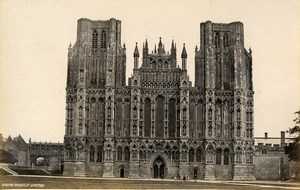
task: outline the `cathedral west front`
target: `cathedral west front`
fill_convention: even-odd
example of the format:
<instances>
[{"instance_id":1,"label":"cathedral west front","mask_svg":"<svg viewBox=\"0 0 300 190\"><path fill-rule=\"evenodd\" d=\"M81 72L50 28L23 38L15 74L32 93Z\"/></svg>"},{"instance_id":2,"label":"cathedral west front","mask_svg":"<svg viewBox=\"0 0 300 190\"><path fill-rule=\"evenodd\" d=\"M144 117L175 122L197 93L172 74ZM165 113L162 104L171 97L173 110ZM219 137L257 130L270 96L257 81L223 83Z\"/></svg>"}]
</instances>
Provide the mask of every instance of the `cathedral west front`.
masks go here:
<instances>
[{"instance_id":1,"label":"cathedral west front","mask_svg":"<svg viewBox=\"0 0 300 190\"><path fill-rule=\"evenodd\" d=\"M149 49L147 38L143 43L143 48L139 50L137 44L133 52L134 62L133 74L126 85L126 47L121 42L121 21L113 19L107 20L100 20L79 19L77 29L77 40L73 46L69 45L66 96L66 118L64 144L64 175L71 176L85 176L137 178L181 178L213 180L255 180L253 157L254 152L253 123L253 111L252 52L245 49L244 44L244 31L242 22L234 22L226 24L214 23L207 21L200 24L200 46L195 48L195 85L193 86L187 74L187 53L184 44L179 47L172 40L170 50L165 47L161 37L154 49Z\"/></svg>"}]
</instances>

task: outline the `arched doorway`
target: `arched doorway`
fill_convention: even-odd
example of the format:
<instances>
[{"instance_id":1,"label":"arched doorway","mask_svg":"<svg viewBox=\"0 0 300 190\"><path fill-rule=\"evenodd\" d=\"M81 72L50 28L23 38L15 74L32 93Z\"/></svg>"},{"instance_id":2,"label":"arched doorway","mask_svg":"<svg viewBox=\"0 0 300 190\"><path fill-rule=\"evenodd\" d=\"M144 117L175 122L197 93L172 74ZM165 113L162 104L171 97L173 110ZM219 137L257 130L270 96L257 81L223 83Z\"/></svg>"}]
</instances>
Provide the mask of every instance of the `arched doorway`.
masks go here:
<instances>
[{"instance_id":1,"label":"arched doorway","mask_svg":"<svg viewBox=\"0 0 300 190\"><path fill-rule=\"evenodd\" d=\"M124 169L122 167L120 170L120 177L123 178L124 178Z\"/></svg>"},{"instance_id":2,"label":"arched doorway","mask_svg":"<svg viewBox=\"0 0 300 190\"><path fill-rule=\"evenodd\" d=\"M165 167L166 169L164 161L163 162L162 158L158 157L158 159L157 157L153 164L153 178L161 178L161 179L165 177Z\"/></svg>"},{"instance_id":3,"label":"arched doorway","mask_svg":"<svg viewBox=\"0 0 300 190\"><path fill-rule=\"evenodd\" d=\"M196 169L194 169L194 179L198 179L198 170Z\"/></svg>"},{"instance_id":4,"label":"arched doorway","mask_svg":"<svg viewBox=\"0 0 300 190\"><path fill-rule=\"evenodd\" d=\"M45 158L43 157L37 157L35 160L35 165L38 166L45 166Z\"/></svg>"}]
</instances>

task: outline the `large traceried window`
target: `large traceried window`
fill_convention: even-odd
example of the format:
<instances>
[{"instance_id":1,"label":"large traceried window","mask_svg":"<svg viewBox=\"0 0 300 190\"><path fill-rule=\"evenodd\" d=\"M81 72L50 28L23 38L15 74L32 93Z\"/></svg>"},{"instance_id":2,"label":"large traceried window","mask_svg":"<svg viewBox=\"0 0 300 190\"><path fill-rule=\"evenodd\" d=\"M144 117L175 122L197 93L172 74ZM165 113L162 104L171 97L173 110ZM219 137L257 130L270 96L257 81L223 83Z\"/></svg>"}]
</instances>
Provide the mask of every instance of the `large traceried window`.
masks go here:
<instances>
[{"instance_id":1,"label":"large traceried window","mask_svg":"<svg viewBox=\"0 0 300 190\"><path fill-rule=\"evenodd\" d=\"M199 100L197 106L197 133L198 138L201 138L203 136L205 124L205 106L203 101L201 100Z\"/></svg>"},{"instance_id":2,"label":"large traceried window","mask_svg":"<svg viewBox=\"0 0 300 190\"><path fill-rule=\"evenodd\" d=\"M92 49L97 49L98 45L98 34L97 30L94 30L92 36Z\"/></svg>"},{"instance_id":3,"label":"large traceried window","mask_svg":"<svg viewBox=\"0 0 300 190\"><path fill-rule=\"evenodd\" d=\"M159 95L158 97L157 95L156 102L155 119L155 136L158 137L163 137L164 135L164 115L162 114L164 111L164 100L163 96Z\"/></svg>"},{"instance_id":4,"label":"large traceried window","mask_svg":"<svg viewBox=\"0 0 300 190\"><path fill-rule=\"evenodd\" d=\"M116 136L120 136L124 135L121 133L123 132L122 129L123 119L122 115L123 111L123 106L122 99L118 98L116 102L116 107L115 111L116 117L115 115L116 121L115 120L116 129L115 134Z\"/></svg>"},{"instance_id":5,"label":"large traceried window","mask_svg":"<svg viewBox=\"0 0 300 190\"><path fill-rule=\"evenodd\" d=\"M102 30L101 33L101 48L104 49L106 48L107 39L105 38L107 37L106 34L105 30Z\"/></svg>"},{"instance_id":6,"label":"large traceried window","mask_svg":"<svg viewBox=\"0 0 300 190\"><path fill-rule=\"evenodd\" d=\"M168 114L169 124L168 122L169 137L175 137L175 133L176 121L176 100L174 99L170 99L169 102L168 109L169 107L168 112L169 112Z\"/></svg>"},{"instance_id":7,"label":"large traceried window","mask_svg":"<svg viewBox=\"0 0 300 190\"><path fill-rule=\"evenodd\" d=\"M144 121L145 121L144 126L144 136L146 137L150 137L151 133L151 100L148 98L145 99L144 110L144 115L145 113L144 118L145 118Z\"/></svg>"}]
</instances>

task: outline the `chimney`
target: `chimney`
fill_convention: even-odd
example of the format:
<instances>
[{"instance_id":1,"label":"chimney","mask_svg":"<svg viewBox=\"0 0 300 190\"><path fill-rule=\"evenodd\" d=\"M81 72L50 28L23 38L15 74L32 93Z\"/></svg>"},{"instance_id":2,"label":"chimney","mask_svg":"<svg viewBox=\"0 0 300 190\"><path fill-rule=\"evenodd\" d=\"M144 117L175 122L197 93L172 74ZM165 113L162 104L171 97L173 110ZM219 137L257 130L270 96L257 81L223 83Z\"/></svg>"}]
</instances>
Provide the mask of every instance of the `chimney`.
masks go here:
<instances>
[{"instance_id":1,"label":"chimney","mask_svg":"<svg viewBox=\"0 0 300 190\"><path fill-rule=\"evenodd\" d=\"M268 139L268 134L269 133L265 132L265 139Z\"/></svg>"}]
</instances>

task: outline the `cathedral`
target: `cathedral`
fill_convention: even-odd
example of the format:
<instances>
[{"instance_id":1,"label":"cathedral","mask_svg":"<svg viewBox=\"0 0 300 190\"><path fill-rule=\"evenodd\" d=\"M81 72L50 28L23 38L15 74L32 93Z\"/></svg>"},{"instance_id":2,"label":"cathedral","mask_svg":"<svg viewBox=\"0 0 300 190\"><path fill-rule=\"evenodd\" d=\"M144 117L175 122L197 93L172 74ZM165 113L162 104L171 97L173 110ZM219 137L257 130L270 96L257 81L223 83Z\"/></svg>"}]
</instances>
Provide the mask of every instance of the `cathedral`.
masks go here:
<instances>
[{"instance_id":1,"label":"cathedral","mask_svg":"<svg viewBox=\"0 0 300 190\"><path fill-rule=\"evenodd\" d=\"M133 74L126 85L126 47L121 42L121 21L113 18L109 20L91 20L83 18L78 20L76 43L68 48L67 84L66 89L66 117L64 143L64 176L90 176L124 178L147 178L226 180L254 180L255 176L253 160L254 148L253 102L252 61L251 49L246 50L244 46L244 31L242 22L234 22L226 24L207 21L200 24L200 46L195 48L195 85L193 86L187 74L187 53L184 43L180 50L181 61L177 61L177 50L176 43L172 41L170 50L166 50L161 38L153 50L149 50L147 39L143 42L143 50L139 50L137 44L133 52L134 64Z\"/></svg>"}]
</instances>

